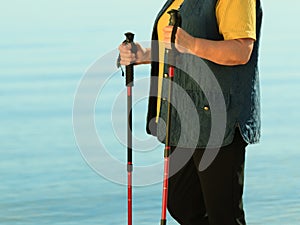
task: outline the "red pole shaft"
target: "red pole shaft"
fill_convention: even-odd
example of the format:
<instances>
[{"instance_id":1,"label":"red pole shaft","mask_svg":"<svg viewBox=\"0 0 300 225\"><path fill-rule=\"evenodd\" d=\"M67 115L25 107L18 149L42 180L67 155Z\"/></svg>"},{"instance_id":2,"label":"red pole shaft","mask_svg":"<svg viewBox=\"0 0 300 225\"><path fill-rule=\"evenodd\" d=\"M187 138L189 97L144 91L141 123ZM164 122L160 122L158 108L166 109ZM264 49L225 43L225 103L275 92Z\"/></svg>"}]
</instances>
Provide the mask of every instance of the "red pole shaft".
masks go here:
<instances>
[{"instance_id":1,"label":"red pole shaft","mask_svg":"<svg viewBox=\"0 0 300 225\"><path fill-rule=\"evenodd\" d=\"M128 191L127 195L128 199L127 204L128 204L127 209L128 207L128 225L132 225L132 173L133 169L132 156L132 89L134 78L134 64L131 64L126 66L126 82L127 92L127 121L128 119L127 128L127 187ZM125 32L126 39L123 43L127 44L131 44L132 48L132 53L136 53L136 47L133 41L134 37L134 33L127 32L126 34Z\"/></svg>"},{"instance_id":2,"label":"red pole shaft","mask_svg":"<svg viewBox=\"0 0 300 225\"><path fill-rule=\"evenodd\" d=\"M168 195L168 185L169 167L169 158L166 153L164 159L164 172L163 185L163 189L162 206L162 217L161 215L162 221L164 221L166 220L167 205ZM171 148L166 146L165 149L166 152L169 152L170 149Z\"/></svg>"},{"instance_id":3,"label":"red pole shaft","mask_svg":"<svg viewBox=\"0 0 300 225\"><path fill-rule=\"evenodd\" d=\"M174 77L174 66L176 61L175 58L176 54L175 56L176 51L174 51L173 47L175 47L175 37L178 25L179 26L180 26L181 20L180 14L179 14L178 10L172 10L167 12L171 15L170 16L169 25L173 25L174 27L172 32L171 41L171 47L173 43L173 45L172 50L166 50L168 69L169 82L168 99L168 106L166 126L166 133L164 157L164 178L163 185L162 208L162 212L161 225L166 225L166 216L168 196L168 187L169 169L169 165L170 145L170 141L171 119L171 109L172 85Z\"/></svg>"},{"instance_id":4,"label":"red pole shaft","mask_svg":"<svg viewBox=\"0 0 300 225\"><path fill-rule=\"evenodd\" d=\"M169 68L169 76L173 82L174 72L174 68L175 67L171 66Z\"/></svg>"},{"instance_id":5,"label":"red pole shaft","mask_svg":"<svg viewBox=\"0 0 300 225\"><path fill-rule=\"evenodd\" d=\"M128 225L132 225L132 173L130 172L128 172Z\"/></svg>"},{"instance_id":6,"label":"red pole shaft","mask_svg":"<svg viewBox=\"0 0 300 225\"><path fill-rule=\"evenodd\" d=\"M166 225L167 201L168 203L168 187L169 169L169 165L170 145L170 131L171 111L171 104L172 88L172 84L174 76L174 67L170 65L169 70L169 84L168 103L168 113L167 117L166 134L166 141L164 153L164 173L163 184L162 203L162 210L161 221L161 225Z\"/></svg>"}]
</instances>

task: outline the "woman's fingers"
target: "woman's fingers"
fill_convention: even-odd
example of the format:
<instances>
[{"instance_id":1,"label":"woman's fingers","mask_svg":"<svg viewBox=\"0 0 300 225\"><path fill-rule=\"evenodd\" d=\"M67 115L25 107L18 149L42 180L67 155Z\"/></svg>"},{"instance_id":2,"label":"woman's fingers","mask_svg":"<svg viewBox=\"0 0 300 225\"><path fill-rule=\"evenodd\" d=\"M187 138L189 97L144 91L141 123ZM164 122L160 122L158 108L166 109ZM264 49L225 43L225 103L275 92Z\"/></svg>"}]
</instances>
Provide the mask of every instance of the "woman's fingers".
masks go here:
<instances>
[{"instance_id":1,"label":"woman's fingers","mask_svg":"<svg viewBox=\"0 0 300 225\"><path fill-rule=\"evenodd\" d=\"M169 43L171 42L171 38L173 26L167 26L163 28L163 33L164 35L163 40L165 43Z\"/></svg>"},{"instance_id":2,"label":"woman's fingers","mask_svg":"<svg viewBox=\"0 0 300 225\"><path fill-rule=\"evenodd\" d=\"M189 53L190 51L190 49L193 43L193 37L190 35L185 31L182 28L178 27L175 36L175 46L178 51L182 53ZM168 44L166 44L166 48L171 48L171 38L172 34L173 26L167 26L163 28L164 37L163 41Z\"/></svg>"},{"instance_id":3,"label":"woman's fingers","mask_svg":"<svg viewBox=\"0 0 300 225\"><path fill-rule=\"evenodd\" d=\"M131 52L131 45L127 45L123 43L119 46L120 58L121 58L120 63L122 65L128 65L135 61L136 59L136 58L135 54Z\"/></svg>"}]
</instances>

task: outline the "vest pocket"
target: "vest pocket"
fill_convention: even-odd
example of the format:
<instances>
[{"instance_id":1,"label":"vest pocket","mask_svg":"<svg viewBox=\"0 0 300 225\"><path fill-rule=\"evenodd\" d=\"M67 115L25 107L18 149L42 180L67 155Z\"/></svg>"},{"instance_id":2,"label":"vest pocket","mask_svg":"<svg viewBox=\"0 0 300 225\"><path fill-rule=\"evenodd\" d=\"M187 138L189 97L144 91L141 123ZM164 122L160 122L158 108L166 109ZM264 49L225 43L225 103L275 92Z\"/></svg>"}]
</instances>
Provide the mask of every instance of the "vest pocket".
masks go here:
<instances>
[{"instance_id":1,"label":"vest pocket","mask_svg":"<svg viewBox=\"0 0 300 225\"><path fill-rule=\"evenodd\" d=\"M214 93L206 93L206 95L201 91L190 90L192 91L187 90L188 93L193 102L194 103L198 113L199 119L200 134L198 140L199 146L206 145L208 141L211 137L210 138L211 132L211 127L212 121L218 123L221 121L227 124L227 113L230 108L230 94Z\"/></svg>"},{"instance_id":2,"label":"vest pocket","mask_svg":"<svg viewBox=\"0 0 300 225\"><path fill-rule=\"evenodd\" d=\"M203 91L199 90L186 90L186 91L194 103L196 108L201 111L207 112L211 110L212 106L215 111L215 112L219 112L221 113L230 109L230 94L228 93L218 93L214 92L204 93Z\"/></svg>"},{"instance_id":3,"label":"vest pocket","mask_svg":"<svg viewBox=\"0 0 300 225\"><path fill-rule=\"evenodd\" d=\"M195 147L190 145L190 143L198 142L197 147L205 146L210 138L211 128L211 124L213 120L220 121L221 118L225 123L227 116L226 114L230 107L230 94L214 93L207 93L207 97L201 90L185 90L186 94L185 96L180 95L174 91L172 97L174 105L172 107L170 143L175 147L181 138L180 145L182 147ZM160 120L158 124L158 138L161 142L165 142L165 124L167 116L167 101L164 97L162 100L160 114ZM189 111L196 110L194 114Z\"/></svg>"}]
</instances>

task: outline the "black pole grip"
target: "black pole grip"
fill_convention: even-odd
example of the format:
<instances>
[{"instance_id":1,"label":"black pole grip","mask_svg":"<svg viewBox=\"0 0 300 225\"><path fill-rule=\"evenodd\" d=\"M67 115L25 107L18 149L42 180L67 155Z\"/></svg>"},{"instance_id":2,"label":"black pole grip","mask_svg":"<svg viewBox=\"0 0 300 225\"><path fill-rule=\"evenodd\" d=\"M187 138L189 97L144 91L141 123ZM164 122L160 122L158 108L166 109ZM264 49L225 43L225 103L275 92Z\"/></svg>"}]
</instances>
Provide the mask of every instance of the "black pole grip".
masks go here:
<instances>
[{"instance_id":1,"label":"black pole grip","mask_svg":"<svg viewBox=\"0 0 300 225\"><path fill-rule=\"evenodd\" d=\"M170 16L169 21L169 25L172 26L173 26L171 37L171 50L168 50L167 53L167 60L169 65L174 65L175 63L175 59L178 52L175 46L175 40L177 29L177 28L181 26L181 17L179 11L175 9L171 9L173 10L168 11L168 13Z\"/></svg>"},{"instance_id":2,"label":"black pole grip","mask_svg":"<svg viewBox=\"0 0 300 225\"><path fill-rule=\"evenodd\" d=\"M175 9L171 9L173 10L168 11L168 14L170 14L169 23L169 25L174 26L181 26L181 17L179 11Z\"/></svg>"},{"instance_id":3,"label":"black pole grip","mask_svg":"<svg viewBox=\"0 0 300 225\"><path fill-rule=\"evenodd\" d=\"M133 64L131 64L126 66L126 86L133 86L134 76ZM125 33L126 39L124 42L124 43L129 44L131 44L132 47L131 50L133 53L136 53L136 47L133 41L134 37L134 34L130 32L126 32L128 33Z\"/></svg>"},{"instance_id":4,"label":"black pole grip","mask_svg":"<svg viewBox=\"0 0 300 225\"><path fill-rule=\"evenodd\" d=\"M170 14L169 23L169 25L174 26L172 32L171 39L171 43L175 43L175 37L177 30L178 27L181 27L181 16L178 10L173 9L169 11L168 10L168 14Z\"/></svg>"}]
</instances>

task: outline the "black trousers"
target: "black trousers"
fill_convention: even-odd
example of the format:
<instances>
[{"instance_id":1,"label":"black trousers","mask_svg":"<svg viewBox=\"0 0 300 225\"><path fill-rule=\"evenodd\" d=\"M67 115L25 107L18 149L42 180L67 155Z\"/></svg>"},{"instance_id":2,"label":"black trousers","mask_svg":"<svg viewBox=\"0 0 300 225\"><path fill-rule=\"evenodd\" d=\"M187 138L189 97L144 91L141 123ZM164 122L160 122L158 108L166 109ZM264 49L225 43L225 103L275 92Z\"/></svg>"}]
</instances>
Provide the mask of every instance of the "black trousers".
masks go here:
<instances>
[{"instance_id":1,"label":"black trousers","mask_svg":"<svg viewBox=\"0 0 300 225\"><path fill-rule=\"evenodd\" d=\"M246 225L245 221L242 198L243 193L244 173L245 149L247 145L242 138L239 132L236 132L233 142L229 145L221 148L218 154L210 166L205 171L199 171L198 166L205 149L196 149L190 159L182 168L169 178L168 201L168 210L171 215L179 224L186 225ZM170 157L170 171L179 165L174 165L179 161L174 158ZM179 150L184 155L188 149L178 149L177 147L176 152Z\"/></svg>"}]
</instances>

